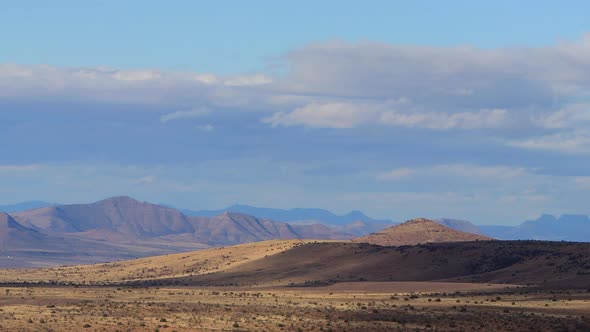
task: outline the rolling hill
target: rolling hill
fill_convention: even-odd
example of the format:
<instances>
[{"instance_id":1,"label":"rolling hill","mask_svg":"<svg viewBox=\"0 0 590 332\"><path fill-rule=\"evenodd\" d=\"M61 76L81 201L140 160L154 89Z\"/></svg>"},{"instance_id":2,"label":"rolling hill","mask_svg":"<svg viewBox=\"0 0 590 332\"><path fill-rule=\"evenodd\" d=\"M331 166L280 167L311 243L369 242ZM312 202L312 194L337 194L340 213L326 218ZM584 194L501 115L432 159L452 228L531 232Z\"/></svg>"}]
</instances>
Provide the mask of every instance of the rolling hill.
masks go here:
<instances>
[{"instance_id":1,"label":"rolling hill","mask_svg":"<svg viewBox=\"0 0 590 332\"><path fill-rule=\"evenodd\" d=\"M313 286L344 282L429 281L521 284L560 288L560 287L590 289L590 244L584 243L534 241L491 241L436 243L397 247L387 247L362 243L326 241L274 240L213 249L111 263L43 269L9 270L0 270L0 283L42 282L58 282L78 284L129 284L139 286L178 285L221 286Z\"/></svg>"},{"instance_id":2,"label":"rolling hill","mask_svg":"<svg viewBox=\"0 0 590 332\"><path fill-rule=\"evenodd\" d=\"M283 252L297 246L312 242L308 240L271 240L260 242L243 244L234 246L213 248L197 251L147 257L132 260L88 265L12 270L0 269L0 282L22 282L57 281L67 283L116 283L137 280L150 280L179 277L189 275L207 274L222 271Z\"/></svg>"},{"instance_id":3,"label":"rolling hill","mask_svg":"<svg viewBox=\"0 0 590 332\"><path fill-rule=\"evenodd\" d=\"M366 243L387 246L392 246L413 245L423 243L452 242L474 241L483 240L492 240L486 236L458 231L442 225L434 221L422 218L417 218L405 222L399 225L393 226L379 232L370 234L369 235L353 239L352 241L358 243Z\"/></svg>"},{"instance_id":4,"label":"rolling hill","mask_svg":"<svg viewBox=\"0 0 590 332\"><path fill-rule=\"evenodd\" d=\"M540 285L548 287L590 288L590 244L530 241L479 241L474 242L434 243L421 245L398 247L386 247L360 243L311 243L298 246L284 252L216 273L159 280L165 284L224 285L292 285L311 286L338 282L379 281L439 281L501 283L531 285Z\"/></svg>"}]
</instances>

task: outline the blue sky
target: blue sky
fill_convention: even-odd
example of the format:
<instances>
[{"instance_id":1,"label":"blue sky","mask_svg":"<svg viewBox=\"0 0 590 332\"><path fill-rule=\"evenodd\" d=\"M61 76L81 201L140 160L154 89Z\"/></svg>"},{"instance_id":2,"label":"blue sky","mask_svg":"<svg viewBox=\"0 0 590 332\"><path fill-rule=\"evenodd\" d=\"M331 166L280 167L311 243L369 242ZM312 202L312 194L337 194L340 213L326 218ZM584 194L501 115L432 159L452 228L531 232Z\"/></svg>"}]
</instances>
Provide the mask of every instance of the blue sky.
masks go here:
<instances>
[{"instance_id":1,"label":"blue sky","mask_svg":"<svg viewBox=\"0 0 590 332\"><path fill-rule=\"evenodd\" d=\"M86 202L118 194L189 208L219 208L236 203L273 207L324 207L340 213L359 208L372 216L400 220L418 216L463 218L479 223L513 224L543 213L590 213L587 202L590 192L590 24L585 15L590 9L586 1L497 1L484 3L471 1L398 1L338 2L205 1L93 1L8 1L0 2L0 188L0 203L38 199L59 202Z\"/></svg>"},{"instance_id":2,"label":"blue sky","mask_svg":"<svg viewBox=\"0 0 590 332\"><path fill-rule=\"evenodd\" d=\"M158 68L205 71L228 74L253 71L265 67L269 61L286 51L302 47L310 43L336 39L351 41L366 40L397 44L442 46L471 45L482 47L502 47L516 45L539 46L553 44L558 38L573 39L587 31L590 6L587 1L447 1L439 3L432 1L261 1L172 1L164 3L160 1L23 1L2 1L0 15L1 29L0 36L4 43L0 58L4 62L9 62L71 66L110 66L120 68Z\"/></svg>"}]
</instances>

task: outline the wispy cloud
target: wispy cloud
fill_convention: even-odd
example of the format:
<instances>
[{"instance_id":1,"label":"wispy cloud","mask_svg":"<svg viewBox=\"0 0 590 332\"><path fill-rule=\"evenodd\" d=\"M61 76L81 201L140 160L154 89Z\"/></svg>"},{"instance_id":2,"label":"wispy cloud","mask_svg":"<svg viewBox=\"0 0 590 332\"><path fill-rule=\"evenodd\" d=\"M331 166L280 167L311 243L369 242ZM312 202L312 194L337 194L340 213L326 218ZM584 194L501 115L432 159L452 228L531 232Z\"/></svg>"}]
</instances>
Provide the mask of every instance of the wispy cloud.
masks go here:
<instances>
[{"instance_id":1,"label":"wispy cloud","mask_svg":"<svg viewBox=\"0 0 590 332\"><path fill-rule=\"evenodd\" d=\"M466 177L484 178L492 180L497 179L509 179L523 175L528 172L526 169L521 167L499 166L487 166L464 164L451 164L449 165L437 165L429 167L426 171L432 174L443 175L452 175Z\"/></svg>"},{"instance_id":2,"label":"wispy cloud","mask_svg":"<svg viewBox=\"0 0 590 332\"><path fill-rule=\"evenodd\" d=\"M369 125L381 125L397 127L418 128L423 128L439 130L491 128L499 128L511 125L506 109L485 109L472 112L461 112L449 113L420 110L406 99L402 98L398 100L379 103L364 103L346 102L324 103L312 103L290 112L278 112L269 117L263 118L262 122L270 124L274 127L279 126L304 126L318 128L351 128Z\"/></svg>"},{"instance_id":3,"label":"wispy cloud","mask_svg":"<svg viewBox=\"0 0 590 332\"><path fill-rule=\"evenodd\" d=\"M41 165L36 164L22 165L1 165L0 163L0 172L7 172L5 173L14 172L32 172L36 171L40 169Z\"/></svg>"},{"instance_id":4,"label":"wispy cloud","mask_svg":"<svg viewBox=\"0 0 590 332\"><path fill-rule=\"evenodd\" d=\"M205 132L211 132L215 130L215 127L211 124L206 124L204 125L198 125L197 128L198 129Z\"/></svg>"},{"instance_id":5,"label":"wispy cloud","mask_svg":"<svg viewBox=\"0 0 590 332\"><path fill-rule=\"evenodd\" d=\"M520 140L512 140L507 142L508 145L521 148L533 150L551 151L552 152L570 154L586 154L590 153L590 133L583 131L576 131L572 132L565 132L548 135L537 137L528 138Z\"/></svg>"},{"instance_id":6,"label":"wispy cloud","mask_svg":"<svg viewBox=\"0 0 590 332\"><path fill-rule=\"evenodd\" d=\"M272 78L263 74L256 74L248 76L238 76L230 78L224 81L225 86L256 86L265 85L269 84L273 82Z\"/></svg>"},{"instance_id":7,"label":"wispy cloud","mask_svg":"<svg viewBox=\"0 0 590 332\"><path fill-rule=\"evenodd\" d=\"M161 116L160 120L163 124L164 123L174 120L184 119L189 118L195 118L203 116L209 114L211 111L207 108L196 108L189 110L172 112Z\"/></svg>"},{"instance_id":8,"label":"wispy cloud","mask_svg":"<svg viewBox=\"0 0 590 332\"><path fill-rule=\"evenodd\" d=\"M145 176L140 178L135 181L136 184L145 185L151 184L155 182L157 178L153 175L147 175Z\"/></svg>"},{"instance_id":9,"label":"wispy cloud","mask_svg":"<svg viewBox=\"0 0 590 332\"><path fill-rule=\"evenodd\" d=\"M574 183L578 188L583 189L590 189L590 176L577 176L579 177L574 177Z\"/></svg>"},{"instance_id":10,"label":"wispy cloud","mask_svg":"<svg viewBox=\"0 0 590 332\"><path fill-rule=\"evenodd\" d=\"M540 115L533 119L533 122L540 127L552 129L560 129L575 128L580 125L586 125L590 127L590 104L571 104L573 105L568 105L564 108L551 113Z\"/></svg>"},{"instance_id":11,"label":"wispy cloud","mask_svg":"<svg viewBox=\"0 0 590 332\"><path fill-rule=\"evenodd\" d=\"M527 170L521 167L499 166L486 166L466 164L445 164L441 165L435 165L412 168L396 168L388 171L376 173L375 179L382 181L395 181L419 177L440 177L445 178L451 176L455 177L474 178L487 179L491 181L496 181L500 179L509 179L527 174Z\"/></svg>"},{"instance_id":12,"label":"wispy cloud","mask_svg":"<svg viewBox=\"0 0 590 332\"><path fill-rule=\"evenodd\" d=\"M396 181L411 178L416 172L416 170L408 168L397 168L389 171L383 172L377 174L376 177L378 180L387 181Z\"/></svg>"}]
</instances>

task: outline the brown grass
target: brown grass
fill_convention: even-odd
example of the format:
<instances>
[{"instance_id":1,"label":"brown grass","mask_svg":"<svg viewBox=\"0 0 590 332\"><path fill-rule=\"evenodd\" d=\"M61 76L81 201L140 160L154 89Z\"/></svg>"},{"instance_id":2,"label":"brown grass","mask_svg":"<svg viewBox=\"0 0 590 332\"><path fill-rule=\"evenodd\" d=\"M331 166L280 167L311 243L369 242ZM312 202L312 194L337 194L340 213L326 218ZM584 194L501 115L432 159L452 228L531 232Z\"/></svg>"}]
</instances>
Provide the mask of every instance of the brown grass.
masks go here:
<instances>
[{"instance_id":1,"label":"brown grass","mask_svg":"<svg viewBox=\"0 0 590 332\"><path fill-rule=\"evenodd\" d=\"M356 289L321 287L298 289L265 288L261 289L237 288L195 288L189 287L157 288L71 287L24 287L0 288L0 330L7 331L313 331L473 331L583 331L590 329L590 293L581 290L555 292L518 289L487 291L471 289L468 293L378 292L360 292ZM398 290L408 289L404 284L398 284ZM422 285L429 289L438 284Z\"/></svg>"},{"instance_id":2,"label":"brown grass","mask_svg":"<svg viewBox=\"0 0 590 332\"><path fill-rule=\"evenodd\" d=\"M292 248L313 241L297 240L273 240L226 247L222 247L186 253L157 256L126 261L88 265L58 267L52 268L18 269L0 269L0 283L20 283L24 282L33 283L39 282L58 283L93 284L101 284L118 283L137 280L150 280L164 278L172 278L190 275L199 275L219 272L238 267L249 262L277 254Z\"/></svg>"}]
</instances>

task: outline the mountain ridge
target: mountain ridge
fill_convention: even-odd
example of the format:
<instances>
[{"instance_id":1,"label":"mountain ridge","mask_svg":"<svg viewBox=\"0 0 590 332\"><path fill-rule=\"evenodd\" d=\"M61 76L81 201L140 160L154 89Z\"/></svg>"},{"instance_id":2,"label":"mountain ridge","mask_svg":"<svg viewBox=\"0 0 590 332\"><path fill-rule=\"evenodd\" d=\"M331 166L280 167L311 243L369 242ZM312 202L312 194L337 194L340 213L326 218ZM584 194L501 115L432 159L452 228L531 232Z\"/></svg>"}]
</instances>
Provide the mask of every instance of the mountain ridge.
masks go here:
<instances>
[{"instance_id":1,"label":"mountain ridge","mask_svg":"<svg viewBox=\"0 0 590 332\"><path fill-rule=\"evenodd\" d=\"M226 211L214 217L190 217L171 207L139 201L127 196L116 196L92 203L49 206L9 214L13 220L4 223L14 236L5 235L3 245L20 254L27 262L33 261L37 264L68 264L80 262L97 262L135 257L143 257L149 254L169 253L195 249L277 239L316 239L345 240L356 239L371 233L379 233L393 224L358 220L342 225L323 224L312 222L283 222L242 213ZM488 235L500 239L523 239L588 241L590 237L590 219L582 215L563 215L558 218L550 215L544 215L536 220L528 221L518 226L479 226L463 220L443 218L433 221L452 229L480 235ZM361 212L352 211L348 215L352 218L359 217ZM429 238L422 237L418 242L430 242ZM387 245L404 245L408 243L395 242ZM568 232L576 234L574 238L568 236ZM89 253L96 253L96 259ZM74 254L70 248L76 248Z\"/></svg>"},{"instance_id":2,"label":"mountain ridge","mask_svg":"<svg viewBox=\"0 0 590 332\"><path fill-rule=\"evenodd\" d=\"M490 225L478 226L482 231L494 237L505 240L531 239L536 240L570 241L583 242L590 242L590 216L579 214L563 214L558 217L548 214L544 214L534 220L529 220L515 226L500 226Z\"/></svg>"},{"instance_id":3,"label":"mountain ridge","mask_svg":"<svg viewBox=\"0 0 590 332\"><path fill-rule=\"evenodd\" d=\"M43 235L37 231L26 227L17 222L17 221L8 214L4 212L0 212L0 250L10 248L10 244L15 241L32 240L40 241L43 240Z\"/></svg>"},{"instance_id":4,"label":"mountain ridge","mask_svg":"<svg viewBox=\"0 0 590 332\"><path fill-rule=\"evenodd\" d=\"M166 248L162 253L175 252L212 246L222 246L276 239L299 239L306 238L347 239L354 238L354 234L344 232L330 226L313 224L295 225L233 212L226 212L214 217L189 217L172 208L146 202L142 202L126 196L118 196L87 204L74 204L46 207L14 213L11 222L38 234L42 234L53 240L53 245L63 249L66 244L76 244L78 253L89 253L96 249L97 241L112 249L107 252L115 260L120 253L121 258L128 258L130 254L141 257L156 250ZM18 248L21 252L29 248L39 248L31 238L27 247L26 241L21 241ZM126 246L129 252L118 252L122 246ZM66 238L61 243L57 238ZM67 250L60 250L64 255Z\"/></svg>"},{"instance_id":5,"label":"mountain ridge","mask_svg":"<svg viewBox=\"0 0 590 332\"><path fill-rule=\"evenodd\" d=\"M342 225L361 220L368 222L391 223L393 220L385 219L374 219L357 210L351 211L343 215L338 215L328 210L317 208L301 208L283 209L256 207L248 205L236 204L223 209L213 210L199 210L179 209L188 216L211 216L218 215L224 212L234 212L243 213L282 222L313 221L319 221L325 224L336 225Z\"/></svg>"},{"instance_id":6,"label":"mountain ridge","mask_svg":"<svg viewBox=\"0 0 590 332\"><path fill-rule=\"evenodd\" d=\"M43 201L28 201L24 202L21 202L13 204L0 205L0 211L8 213L18 212L27 210L40 208L58 205L61 205L54 203L50 203Z\"/></svg>"}]
</instances>

